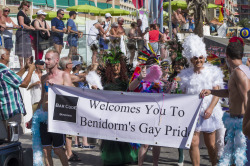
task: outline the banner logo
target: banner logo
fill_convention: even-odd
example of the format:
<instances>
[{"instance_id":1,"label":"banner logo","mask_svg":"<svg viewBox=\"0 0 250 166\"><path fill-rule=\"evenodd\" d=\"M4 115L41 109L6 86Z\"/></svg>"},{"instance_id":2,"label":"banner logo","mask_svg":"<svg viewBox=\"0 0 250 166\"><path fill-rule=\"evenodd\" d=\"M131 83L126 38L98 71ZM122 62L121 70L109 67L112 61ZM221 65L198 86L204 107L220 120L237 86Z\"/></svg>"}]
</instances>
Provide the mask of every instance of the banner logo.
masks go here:
<instances>
[{"instance_id":1,"label":"banner logo","mask_svg":"<svg viewBox=\"0 0 250 166\"><path fill-rule=\"evenodd\" d=\"M77 123L76 122L76 114L78 99L78 97L67 96L59 95L57 94L56 96L55 103L53 119L54 120L69 122Z\"/></svg>"}]
</instances>

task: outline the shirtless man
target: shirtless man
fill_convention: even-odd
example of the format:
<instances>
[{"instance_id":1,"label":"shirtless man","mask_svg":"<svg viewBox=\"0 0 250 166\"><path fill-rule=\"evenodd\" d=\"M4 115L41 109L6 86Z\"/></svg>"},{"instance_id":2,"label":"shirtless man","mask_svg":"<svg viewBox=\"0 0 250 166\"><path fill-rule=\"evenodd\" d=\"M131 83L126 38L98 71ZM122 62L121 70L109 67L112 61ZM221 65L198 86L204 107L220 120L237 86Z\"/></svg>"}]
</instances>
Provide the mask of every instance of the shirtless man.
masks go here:
<instances>
[{"instance_id":1,"label":"shirtless man","mask_svg":"<svg viewBox=\"0 0 250 166\"><path fill-rule=\"evenodd\" d=\"M120 36L125 35L125 29L123 27L124 19L122 17L118 17L117 22L118 20L118 24L117 35L119 35Z\"/></svg>"},{"instance_id":2,"label":"shirtless man","mask_svg":"<svg viewBox=\"0 0 250 166\"><path fill-rule=\"evenodd\" d=\"M186 22L185 19L181 13L181 8L178 8L177 10L173 12L172 19L172 23L173 33L176 35L179 30L179 26L181 23L185 23Z\"/></svg>"},{"instance_id":3,"label":"shirtless man","mask_svg":"<svg viewBox=\"0 0 250 166\"><path fill-rule=\"evenodd\" d=\"M59 57L59 53L55 50L50 50L46 53L45 57L45 61L46 67L48 73L41 78L42 85L42 92L40 104L42 107L43 111L48 111L48 84L55 84L68 86L72 86L71 78L69 73L62 71L58 69ZM43 150L45 158L46 165L48 166L52 166L53 162L51 154L52 146L53 144L53 148L54 152L59 158L63 166L68 166L68 159L63 149L64 141L64 134L50 133L47 130L47 123L40 123L40 130L41 142L43 146Z\"/></svg>"},{"instance_id":4,"label":"shirtless man","mask_svg":"<svg viewBox=\"0 0 250 166\"><path fill-rule=\"evenodd\" d=\"M244 136L242 132L242 128L238 129L237 125L238 126L242 124L244 113L245 115L248 99L247 93L250 89L250 71L248 67L242 64L243 50L243 45L239 42L232 42L228 44L226 51L226 55L227 61L232 71L230 76L228 85L228 89L216 90L202 90L201 97L207 96L211 94L220 97L229 97L229 114L225 113L223 117L224 124L227 130L227 135L225 140L230 142L232 139L237 143L237 145L233 145L230 143L226 144L224 148L224 152L221 158L222 165L232 165L230 164L242 165L242 163L238 164L236 160L232 163L225 163L223 159L227 158L229 155L233 155L226 161L232 161L232 158L237 159L241 157L241 162L245 162L246 156L243 155L245 158L244 158L239 155L244 154L246 146L244 145L245 141L237 140L236 136L244 138ZM229 150L234 149L235 152ZM236 134L236 132L239 133L240 134ZM234 148L230 146L235 146ZM237 126L234 126L235 123ZM235 137L231 138L230 137Z\"/></svg>"}]
</instances>

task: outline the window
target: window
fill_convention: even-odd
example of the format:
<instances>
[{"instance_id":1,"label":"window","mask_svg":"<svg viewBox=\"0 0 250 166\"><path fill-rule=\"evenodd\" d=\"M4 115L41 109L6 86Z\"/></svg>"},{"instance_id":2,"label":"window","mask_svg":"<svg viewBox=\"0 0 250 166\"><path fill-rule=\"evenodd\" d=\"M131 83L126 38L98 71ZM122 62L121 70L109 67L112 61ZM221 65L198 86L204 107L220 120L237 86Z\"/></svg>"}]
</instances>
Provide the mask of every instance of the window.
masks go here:
<instances>
[{"instance_id":1,"label":"window","mask_svg":"<svg viewBox=\"0 0 250 166\"><path fill-rule=\"evenodd\" d=\"M219 13L220 11L219 10L221 9L216 9L216 17L219 17Z\"/></svg>"},{"instance_id":2,"label":"window","mask_svg":"<svg viewBox=\"0 0 250 166\"><path fill-rule=\"evenodd\" d=\"M20 5L20 1L14 0L6 0L6 5Z\"/></svg>"}]
</instances>

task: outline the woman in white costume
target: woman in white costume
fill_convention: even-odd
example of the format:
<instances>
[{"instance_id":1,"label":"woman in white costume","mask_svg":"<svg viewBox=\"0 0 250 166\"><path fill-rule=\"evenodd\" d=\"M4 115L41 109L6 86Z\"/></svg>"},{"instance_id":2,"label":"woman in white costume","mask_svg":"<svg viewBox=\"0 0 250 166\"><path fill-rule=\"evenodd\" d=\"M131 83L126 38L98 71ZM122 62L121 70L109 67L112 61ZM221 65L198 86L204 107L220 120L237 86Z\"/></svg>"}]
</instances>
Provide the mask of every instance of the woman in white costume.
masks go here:
<instances>
[{"instance_id":1,"label":"woman in white costume","mask_svg":"<svg viewBox=\"0 0 250 166\"><path fill-rule=\"evenodd\" d=\"M201 38L196 35L189 35L185 40L183 44L183 56L185 56L193 66L193 67L181 71L179 75L181 79L180 84L182 90L187 94L195 94L199 95L202 89L220 89L223 85L223 73L218 67L207 64L205 62L207 55L205 45ZM215 131L223 127L222 117L223 113L220 104L217 104L220 98L213 96L208 97L204 98L201 106L198 120L192 141L190 151L190 155L192 162L194 166L200 166L200 155L199 148L200 132L203 132L205 145L206 145L211 162L213 166L217 164L217 154L215 142L216 142Z\"/></svg>"}]
</instances>

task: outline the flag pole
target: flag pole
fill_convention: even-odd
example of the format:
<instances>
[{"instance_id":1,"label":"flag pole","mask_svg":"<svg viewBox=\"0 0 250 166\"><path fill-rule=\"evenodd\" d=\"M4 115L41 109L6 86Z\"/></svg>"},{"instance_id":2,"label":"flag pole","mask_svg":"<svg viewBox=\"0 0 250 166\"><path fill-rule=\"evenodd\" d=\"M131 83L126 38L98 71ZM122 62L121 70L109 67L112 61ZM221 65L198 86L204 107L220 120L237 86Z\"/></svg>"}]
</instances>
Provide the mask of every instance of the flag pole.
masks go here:
<instances>
[{"instance_id":1,"label":"flag pole","mask_svg":"<svg viewBox=\"0 0 250 166\"><path fill-rule=\"evenodd\" d=\"M138 0L136 0L136 20L138 20L138 13L139 15L138 10Z\"/></svg>"},{"instance_id":2,"label":"flag pole","mask_svg":"<svg viewBox=\"0 0 250 166\"><path fill-rule=\"evenodd\" d=\"M172 11L171 6L171 0L169 0L169 6L168 10L169 20L169 31L170 39L172 39L172 13L171 9Z\"/></svg>"}]
</instances>

